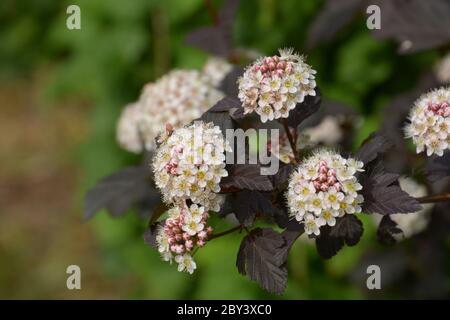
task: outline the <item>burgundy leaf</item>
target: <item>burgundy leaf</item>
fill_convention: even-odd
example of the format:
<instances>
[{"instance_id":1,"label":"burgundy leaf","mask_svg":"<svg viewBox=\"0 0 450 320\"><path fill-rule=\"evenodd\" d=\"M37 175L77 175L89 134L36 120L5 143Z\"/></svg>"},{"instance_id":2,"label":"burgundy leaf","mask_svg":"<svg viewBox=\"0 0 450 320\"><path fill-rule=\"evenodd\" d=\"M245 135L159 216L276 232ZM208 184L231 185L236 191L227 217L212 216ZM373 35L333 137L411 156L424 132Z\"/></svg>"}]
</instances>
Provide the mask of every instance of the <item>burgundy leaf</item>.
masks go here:
<instances>
[{"instance_id":1,"label":"burgundy leaf","mask_svg":"<svg viewBox=\"0 0 450 320\"><path fill-rule=\"evenodd\" d=\"M239 99L228 96L217 102L212 108L211 108L206 112L229 112L229 115L234 119L238 119L243 117L244 115L244 110Z\"/></svg>"},{"instance_id":2,"label":"burgundy leaf","mask_svg":"<svg viewBox=\"0 0 450 320\"><path fill-rule=\"evenodd\" d=\"M355 158L361 161L366 165L377 158L379 154L384 153L393 146L381 133L375 132L370 135L363 143L355 155Z\"/></svg>"},{"instance_id":3,"label":"burgundy leaf","mask_svg":"<svg viewBox=\"0 0 450 320\"><path fill-rule=\"evenodd\" d=\"M228 96L235 98L237 98L239 93L238 84L237 82L244 72L244 67L242 66L233 66L232 70L228 73L222 81L219 86L219 89L223 92Z\"/></svg>"},{"instance_id":4,"label":"burgundy leaf","mask_svg":"<svg viewBox=\"0 0 450 320\"><path fill-rule=\"evenodd\" d=\"M342 249L344 245L344 239L341 237L332 236L330 233L332 228L327 225L320 228L320 235L316 239L316 247L318 252L321 257L325 259L329 259L336 255L338 251Z\"/></svg>"},{"instance_id":5,"label":"burgundy leaf","mask_svg":"<svg viewBox=\"0 0 450 320\"><path fill-rule=\"evenodd\" d=\"M425 173L431 181L435 182L441 179L446 177L450 177L450 152L447 151L442 157L433 157L427 164L425 168Z\"/></svg>"},{"instance_id":6,"label":"burgundy leaf","mask_svg":"<svg viewBox=\"0 0 450 320\"><path fill-rule=\"evenodd\" d=\"M133 206L138 204L145 200L154 200L154 204L158 203L159 197L153 196L158 193L152 186L150 181L151 171L147 166L140 166L136 167L129 167L115 173L101 180L91 189L87 193L85 200L85 218L87 219L93 216L99 210L105 208L113 215L118 215L124 213ZM147 206L151 205L147 202Z\"/></svg>"},{"instance_id":7,"label":"burgundy leaf","mask_svg":"<svg viewBox=\"0 0 450 320\"><path fill-rule=\"evenodd\" d=\"M213 26L199 28L191 32L186 36L185 43L199 48L214 55L221 56L225 56L229 53L230 47L229 42L227 38L223 33L222 28Z\"/></svg>"},{"instance_id":8,"label":"burgundy leaf","mask_svg":"<svg viewBox=\"0 0 450 320\"><path fill-rule=\"evenodd\" d=\"M229 176L224 178L221 183L221 188L227 188L234 187L240 189L252 190L263 191L269 191L273 190L272 184L268 177L260 173L261 168L259 165L241 164L237 164L230 167Z\"/></svg>"},{"instance_id":9,"label":"burgundy leaf","mask_svg":"<svg viewBox=\"0 0 450 320\"><path fill-rule=\"evenodd\" d=\"M273 186L277 187L281 187L282 185L286 183L294 169L294 165L290 164L288 164L280 163L280 166L278 171L275 175L271 176L271 179Z\"/></svg>"},{"instance_id":10,"label":"burgundy leaf","mask_svg":"<svg viewBox=\"0 0 450 320\"><path fill-rule=\"evenodd\" d=\"M347 214L342 217L337 219L336 225L332 227L330 232L330 236L342 238L348 246L352 246L356 245L359 241L363 233L363 226L361 221L354 215L350 214Z\"/></svg>"},{"instance_id":11,"label":"burgundy leaf","mask_svg":"<svg viewBox=\"0 0 450 320\"><path fill-rule=\"evenodd\" d=\"M385 215L381 220L377 230L377 238L380 243L387 245L391 245L396 243L396 240L395 235L401 234L403 232L402 231L395 222L391 219L389 215Z\"/></svg>"},{"instance_id":12,"label":"burgundy leaf","mask_svg":"<svg viewBox=\"0 0 450 320\"><path fill-rule=\"evenodd\" d=\"M375 186L368 192L363 192L364 200L363 206L364 206L363 210L368 213L378 213L383 215L401 213L410 213L419 211L422 207L417 200L404 191L397 185L393 185L389 186Z\"/></svg>"},{"instance_id":13,"label":"burgundy leaf","mask_svg":"<svg viewBox=\"0 0 450 320\"><path fill-rule=\"evenodd\" d=\"M309 96L305 97L305 100L301 103L297 104L295 108L289 112L289 116L287 119L288 125L295 128L299 125L306 119L319 110L321 102L321 97L320 90L316 87L316 96Z\"/></svg>"},{"instance_id":14,"label":"burgundy leaf","mask_svg":"<svg viewBox=\"0 0 450 320\"><path fill-rule=\"evenodd\" d=\"M364 2L360 0L328 0L313 22L307 36L307 48L313 48L322 42L327 42L334 38L339 31L352 20L361 7L363 6Z\"/></svg>"},{"instance_id":15,"label":"burgundy leaf","mask_svg":"<svg viewBox=\"0 0 450 320\"><path fill-rule=\"evenodd\" d=\"M450 19L448 19L450 12L450 2L447 0L395 0L391 1L379 0L375 0L370 3L381 7L381 29L372 31L375 37L379 39L396 39L400 44L399 51L402 53L412 53L441 46L450 43Z\"/></svg>"},{"instance_id":16,"label":"burgundy leaf","mask_svg":"<svg viewBox=\"0 0 450 320\"><path fill-rule=\"evenodd\" d=\"M286 252L286 242L282 235L269 228L262 229L258 228L253 230L242 240L237 257L236 265L239 271L242 275L246 275L252 280L257 282L264 289L271 293L281 294L284 290L286 286L287 276L287 270L285 266Z\"/></svg>"},{"instance_id":17,"label":"burgundy leaf","mask_svg":"<svg viewBox=\"0 0 450 320\"><path fill-rule=\"evenodd\" d=\"M157 249L158 246L156 242L156 235L158 227L160 226L165 222L162 222L164 221L153 224L152 223L144 233L143 236L145 243L156 249Z\"/></svg>"},{"instance_id":18,"label":"burgundy leaf","mask_svg":"<svg viewBox=\"0 0 450 320\"><path fill-rule=\"evenodd\" d=\"M229 129L235 129L235 123L228 112L215 112L207 111L201 116L200 120L201 120L207 123L212 122L215 124L213 125L219 126L225 138L226 134L226 130Z\"/></svg>"},{"instance_id":19,"label":"burgundy leaf","mask_svg":"<svg viewBox=\"0 0 450 320\"><path fill-rule=\"evenodd\" d=\"M251 226L254 220L257 215L263 215L272 216L274 211L277 210L272 205L269 199L268 199L258 191L254 191L244 190L234 195L233 204L233 211L237 219L242 225L247 226Z\"/></svg>"}]
</instances>

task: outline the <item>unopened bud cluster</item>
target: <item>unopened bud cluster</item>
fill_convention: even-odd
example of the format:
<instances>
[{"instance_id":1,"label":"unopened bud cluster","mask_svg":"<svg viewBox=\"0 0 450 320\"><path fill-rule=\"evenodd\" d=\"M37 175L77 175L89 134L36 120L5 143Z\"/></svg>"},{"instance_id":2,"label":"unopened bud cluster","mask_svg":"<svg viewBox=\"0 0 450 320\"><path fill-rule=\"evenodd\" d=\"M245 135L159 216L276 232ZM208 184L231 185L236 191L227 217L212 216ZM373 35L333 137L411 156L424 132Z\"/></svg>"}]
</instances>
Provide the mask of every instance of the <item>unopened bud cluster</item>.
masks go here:
<instances>
[{"instance_id":1,"label":"unopened bud cluster","mask_svg":"<svg viewBox=\"0 0 450 320\"><path fill-rule=\"evenodd\" d=\"M320 235L320 227L325 225L334 226L336 222L336 218L347 214L358 213L362 211L360 205L363 201L363 197L358 193L363 187L359 184L356 177L356 172L363 171L363 163L351 158L346 159L338 154L325 150L320 150L314 155L304 161L297 169L290 178L287 196L288 204L292 217L299 222L304 224L305 232L309 235L311 234Z\"/></svg>"},{"instance_id":2,"label":"unopened bud cluster","mask_svg":"<svg viewBox=\"0 0 450 320\"><path fill-rule=\"evenodd\" d=\"M208 213L204 207L193 204L189 207L185 206L178 206L173 208L168 211L169 217L165 220L163 225L159 227L156 238L158 250L161 254L164 261L172 261L174 258L178 265L178 270L192 273L196 268L196 264L192 257L192 253L195 248L203 247L206 243L213 230L210 226L207 226Z\"/></svg>"},{"instance_id":3,"label":"unopened bud cluster","mask_svg":"<svg viewBox=\"0 0 450 320\"><path fill-rule=\"evenodd\" d=\"M417 154L426 150L428 156L435 154L441 157L445 150L449 149L450 145L450 87L432 91L419 98L415 103L409 115L410 123L405 127L406 137L411 138L416 147Z\"/></svg>"},{"instance_id":4,"label":"unopened bud cluster","mask_svg":"<svg viewBox=\"0 0 450 320\"><path fill-rule=\"evenodd\" d=\"M302 57L294 53L292 49L280 50L280 56L276 56L260 58L253 64L248 67L242 77L238 80L239 88L239 98L243 104L245 114L255 111L260 117L262 122L280 118L287 118L289 115L289 111L295 108L297 104L303 102L307 95L316 96L315 87L316 87L315 76L316 71L312 69L309 65L305 63Z\"/></svg>"}]
</instances>

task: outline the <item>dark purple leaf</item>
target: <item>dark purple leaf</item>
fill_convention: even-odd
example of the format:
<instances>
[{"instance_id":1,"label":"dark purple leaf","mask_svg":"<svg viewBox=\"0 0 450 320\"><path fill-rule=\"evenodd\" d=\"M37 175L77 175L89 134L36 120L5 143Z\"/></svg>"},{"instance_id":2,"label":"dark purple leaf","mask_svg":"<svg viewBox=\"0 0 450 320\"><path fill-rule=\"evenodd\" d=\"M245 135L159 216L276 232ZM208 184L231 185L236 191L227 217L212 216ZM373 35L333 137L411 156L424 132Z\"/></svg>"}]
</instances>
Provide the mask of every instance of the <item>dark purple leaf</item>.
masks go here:
<instances>
[{"instance_id":1,"label":"dark purple leaf","mask_svg":"<svg viewBox=\"0 0 450 320\"><path fill-rule=\"evenodd\" d=\"M273 186L278 187L283 187L283 186L288 180L290 176L294 169L294 165L290 164L288 164L280 163L280 166L278 171L275 175L271 176L270 176Z\"/></svg>"},{"instance_id":2,"label":"dark purple leaf","mask_svg":"<svg viewBox=\"0 0 450 320\"><path fill-rule=\"evenodd\" d=\"M402 231L397 225L390 217L389 215L385 215L381 220L377 230L377 238L380 243L387 245L391 245L396 243L396 239L395 236L399 234L402 234Z\"/></svg>"},{"instance_id":3,"label":"dark purple leaf","mask_svg":"<svg viewBox=\"0 0 450 320\"><path fill-rule=\"evenodd\" d=\"M186 36L185 43L199 48L214 55L223 56L227 56L232 48L232 35L233 31L232 29L240 0L226 0L219 12L218 17L218 22L217 26L200 27L191 32Z\"/></svg>"},{"instance_id":4,"label":"dark purple leaf","mask_svg":"<svg viewBox=\"0 0 450 320\"><path fill-rule=\"evenodd\" d=\"M401 213L411 213L419 211L421 208L419 202L404 191L397 185L392 185L387 187L383 186L379 187L375 186L368 192L363 192L364 199L363 208L364 212L371 213L378 213L383 215Z\"/></svg>"},{"instance_id":5,"label":"dark purple leaf","mask_svg":"<svg viewBox=\"0 0 450 320\"><path fill-rule=\"evenodd\" d=\"M448 18L450 14L450 1L446 0L395 0L391 1L379 0L375 0L370 3L381 7L381 29L372 31L374 35L377 39L394 39L400 43L399 51L402 53L410 53L433 48L448 44L450 41L450 19Z\"/></svg>"},{"instance_id":6,"label":"dark purple leaf","mask_svg":"<svg viewBox=\"0 0 450 320\"><path fill-rule=\"evenodd\" d=\"M362 186L361 194L364 198L363 205L363 211L366 213L378 213L383 215L399 213L407 213L419 211L421 207L418 201L400 188L398 180L399 175L385 172L384 167L381 161L376 161L365 167L366 171L359 175L358 179Z\"/></svg>"},{"instance_id":7,"label":"dark purple leaf","mask_svg":"<svg viewBox=\"0 0 450 320\"><path fill-rule=\"evenodd\" d=\"M152 186L150 181L151 171L147 166L139 166L137 167L129 167L115 173L101 180L91 189L88 192L85 199L85 218L87 219L93 216L99 210L105 208L114 216L124 213L133 206L140 203L145 200L153 199L155 204L160 200L154 196L157 192Z\"/></svg>"},{"instance_id":8,"label":"dark purple leaf","mask_svg":"<svg viewBox=\"0 0 450 320\"><path fill-rule=\"evenodd\" d=\"M320 230L320 234L315 241L317 250L320 256L325 259L329 259L336 255L338 251L342 249L344 245L344 239L340 237L332 236L330 233L332 228L328 226L323 226Z\"/></svg>"},{"instance_id":9,"label":"dark purple leaf","mask_svg":"<svg viewBox=\"0 0 450 320\"><path fill-rule=\"evenodd\" d=\"M355 158L361 161L366 165L368 164L377 158L379 154L384 153L393 146L381 133L375 132L370 135L363 143L355 155Z\"/></svg>"},{"instance_id":10,"label":"dark purple leaf","mask_svg":"<svg viewBox=\"0 0 450 320\"><path fill-rule=\"evenodd\" d=\"M247 227L252 225L254 220L257 215L262 215L273 216L275 209L271 203L264 195L257 191L252 191L244 190L234 195L233 204L233 211L239 223Z\"/></svg>"},{"instance_id":11,"label":"dark purple leaf","mask_svg":"<svg viewBox=\"0 0 450 320\"><path fill-rule=\"evenodd\" d=\"M359 241L363 233L363 226L361 221L354 215L350 214L347 214L342 217L337 219L336 225L331 228L330 235L336 237L340 237L344 239L346 245L351 246L356 245Z\"/></svg>"},{"instance_id":12,"label":"dark purple leaf","mask_svg":"<svg viewBox=\"0 0 450 320\"><path fill-rule=\"evenodd\" d=\"M328 259L336 255L339 250L343 248L344 244L351 246L357 245L363 233L363 226L360 220L354 215L347 214L342 217L337 219L336 224L334 227L326 226L321 227L320 234L316 239L316 245L319 255L325 259Z\"/></svg>"},{"instance_id":13,"label":"dark purple leaf","mask_svg":"<svg viewBox=\"0 0 450 320\"><path fill-rule=\"evenodd\" d=\"M213 112L207 111L201 116L200 120L201 120L207 123L212 122L215 124L213 125L219 126L225 138L226 134L226 130L229 129L234 129L235 127L235 123L228 112Z\"/></svg>"},{"instance_id":14,"label":"dark purple leaf","mask_svg":"<svg viewBox=\"0 0 450 320\"><path fill-rule=\"evenodd\" d=\"M427 164L425 168L425 173L431 181L435 182L441 179L446 177L450 177L450 152L447 151L442 157L433 157Z\"/></svg>"},{"instance_id":15,"label":"dark purple leaf","mask_svg":"<svg viewBox=\"0 0 450 320\"><path fill-rule=\"evenodd\" d=\"M242 240L237 257L236 265L239 271L242 275L246 275L252 280L257 282L264 289L271 293L281 294L284 290L286 286L287 276L287 270L285 266L286 256L286 242L282 235L269 228L262 229L258 228L253 230Z\"/></svg>"},{"instance_id":16,"label":"dark purple leaf","mask_svg":"<svg viewBox=\"0 0 450 320\"><path fill-rule=\"evenodd\" d=\"M156 235L158 227L162 225L164 223L162 222L158 222L160 223L155 223L150 225L146 231L145 231L143 236L145 243L146 243L157 250Z\"/></svg>"},{"instance_id":17,"label":"dark purple leaf","mask_svg":"<svg viewBox=\"0 0 450 320\"><path fill-rule=\"evenodd\" d=\"M291 110L287 119L288 125L293 128L295 128L299 125L306 119L319 110L321 102L321 97L320 90L316 87L316 96L307 96L303 102L298 104L295 109Z\"/></svg>"},{"instance_id":18,"label":"dark purple leaf","mask_svg":"<svg viewBox=\"0 0 450 320\"><path fill-rule=\"evenodd\" d=\"M229 39L227 39L226 35L223 33L222 28L213 26L199 28L191 32L186 36L185 43L199 48L214 55L221 56L226 56L230 49Z\"/></svg>"},{"instance_id":19,"label":"dark purple leaf","mask_svg":"<svg viewBox=\"0 0 450 320\"><path fill-rule=\"evenodd\" d=\"M363 6L364 2L360 0L328 0L313 22L309 30L307 37L307 48L313 48L322 42L327 42L334 38L337 33L354 18L359 9Z\"/></svg>"},{"instance_id":20,"label":"dark purple leaf","mask_svg":"<svg viewBox=\"0 0 450 320\"><path fill-rule=\"evenodd\" d=\"M237 165L232 165L229 171L229 176L222 179L221 186L223 188L227 188L234 187L240 189L252 190L263 191L269 191L273 190L272 184L268 177L260 173L261 168L259 165L241 164L235 164Z\"/></svg>"},{"instance_id":21,"label":"dark purple leaf","mask_svg":"<svg viewBox=\"0 0 450 320\"><path fill-rule=\"evenodd\" d=\"M244 72L244 67L242 66L233 66L233 68L225 77L222 81L219 86L219 89L223 92L228 96L235 98L237 98L239 93L238 84L237 82Z\"/></svg>"},{"instance_id":22,"label":"dark purple leaf","mask_svg":"<svg viewBox=\"0 0 450 320\"><path fill-rule=\"evenodd\" d=\"M220 112L228 112L231 118L234 119L238 119L243 118L244 114L244 110L239 99L228 96L217 102L212 108L210 108L207 112L217 113Z\"/></svg>"}]
</instances>

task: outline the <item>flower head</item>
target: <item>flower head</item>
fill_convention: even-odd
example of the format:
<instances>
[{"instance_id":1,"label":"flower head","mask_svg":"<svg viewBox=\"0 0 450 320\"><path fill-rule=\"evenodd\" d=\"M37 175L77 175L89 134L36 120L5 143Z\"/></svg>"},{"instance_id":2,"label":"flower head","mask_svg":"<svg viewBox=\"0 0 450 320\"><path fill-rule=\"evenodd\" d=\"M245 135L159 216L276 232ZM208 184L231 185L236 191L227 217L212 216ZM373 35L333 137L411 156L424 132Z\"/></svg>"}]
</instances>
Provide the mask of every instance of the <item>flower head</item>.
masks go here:
<instances>
[{"instance_id":1,"label":"flower head","mask_svg":"<svg viewBox=\"0 0 450 320\"><path fill-rule=\"evenodd\" d=\"M139 99L139 108L141 112L141 118L139 124L139 128L147 150L152 150L156 147L155 138L168 122L175 128L178 128L201 116L203 112L212 106L223 97L222 93L215 89L209 78L198 71L194 70L174 70L165 75L154 83L150 83L145 86Z\"/></svg>"},{"instance_id":2,"label":"flower head","mask_svg":"<svg viewBox=\"0 0 450 320\"><path fill-rule=\"evenodd\" d=\"M138 103L131 103L126 106L123 110L118 121L117 126L116 137L118 142L120 146L126 150L134 153L138 153L142 152L143 148L143 143L141 139L140 134L138 127L141 115Z\"/></svg>"},{"instance_id":3,"label":"flower head","mask_svg":"<svg viewBox=\"0 0 450 320\"><path fill-rule=\"evenodd\" d=\"M445 150L450 149L450 87L432 91L420 97L415 103L409 115L410 123L406 126L405 130L407 138L412 138L414 145L415 143L417 154L426 150L427 156L435 155L442 156Z\"/></svg>"},{"instance_id":4,"label":"flower head","mask_svg":"<svg viewBox=\"0 0 450 320\"><path fill-rule=\"evenodd\" d=\"M177 129L161 144L157 151L152 164L155 176L155 183L162 193L166 202L173 203L183 202L188 199L197 204L204 206L208 210L218 211L221 199L216 193L220 190L219 183L222 178L228 175L225 169L225 158L224 151L230 148L223 137L220 128L210 123L206 124L197 120L193 125Z\"/></svg>"},{"instance_id":5,"label":"flower head","mask_svg":"<svg viewBox=\"0 0 450 320\"><path fill-rule=\"evenodd\" d=\"M179 265L178 270L192 273L196 267L194 262L189 260L190 254L194 249L205 245L213 229L207 225L208 214L204 207L193 204L189 207L184 204L174 207L168 210L168 217L160 227L159 225L156 235L156 241L158 249L164 261L171 261L175 255L175 260Z\"/></svg>"},{"instance_id":6,"label":"flower head","mask_svg":"<svg viewBox=\"0 0 450 320\"><path fill-rule=\"evenodd\" d=\"M309 65L305 63L303 57L294 53L292 49L279 50L279 55L261 58L247 68L242 77L238 80L239 90L239 98L243 104L245 114L255 111L260 116L262 122L280 118L287 118L290 110L294 109L297 103L303 102L305 97L309 95L315 96L316 92L315 71Z\"/></svg>"},{"instance_id":7,"label":"flower head","mask_svg":"<svg viewBox=\"0 0 450 320\"><path fill-rule=\"evenodd\" d=\"M363 171L361 162L351 158L346 159L338 154L325 150L320 150L301 164L290 177L287 198L291 216L304 225L306 234L320 235L320 227L324 225L334 226L336 222L336 218L348 214L357 213L361 211L360 205L363 201L363 197L358 192L363 188L358 182L356 176L357 171Z\"/></svg>"},{"instance_id":8,"label":"flower head","mask_svg":"<svg viewBox=\"0 0 450 320\"><path fill-rule=\"evenodd\" d=\"M210 82L214 87L218 87L227 74L231 71L232 65L225 60L221 58L217 57L210 57L206 62L202 69L203 75L207 77L210 81Z\"/></svg>"}]
</instances>

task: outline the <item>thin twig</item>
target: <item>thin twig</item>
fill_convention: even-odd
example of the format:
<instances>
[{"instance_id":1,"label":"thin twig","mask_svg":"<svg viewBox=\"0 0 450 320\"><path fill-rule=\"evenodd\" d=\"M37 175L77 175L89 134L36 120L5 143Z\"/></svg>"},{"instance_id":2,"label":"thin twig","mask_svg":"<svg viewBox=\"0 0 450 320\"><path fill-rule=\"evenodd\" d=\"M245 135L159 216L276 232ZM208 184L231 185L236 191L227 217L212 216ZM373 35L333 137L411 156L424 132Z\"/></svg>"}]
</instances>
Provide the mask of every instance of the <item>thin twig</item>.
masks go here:
<instances>
[{"instance_id":1,"label":"thin twig","mask_svg":"<svg viewBox=\"0 0 450 320\"><path fill-rule=\"evenodd\" d=\"M450 193L445 193L447 194L434 195L417 198L415 199L420 203L430 203L443 202L450 201Z\"/></svg>"},{"instance_id":2,"label":"thin twig","mask_svg":"<svg viewBox=\"0 0 450 320\"><path fill-rule=\"evenodd\" d=\"M210 240L221 237L236 231L242 229L242 226L240 225L237 226L232 228L228 230L221 232L222 233L213 234L209 237L209 241Z\"/></svg>"},{"instance_id":3,"label":"thin twig","mask_svg":"<svg viewBox=\"0 0 450 320\"><path fill-rule=\"evenodd\" d=\"M297 151L296 148L296 143L289 129L289 127L287 121L284 119L282 122L283 126L290 144L292 150L294 155L294 158L297 165L300 161L298 157Z\"/></svg>"}]
</instances>

